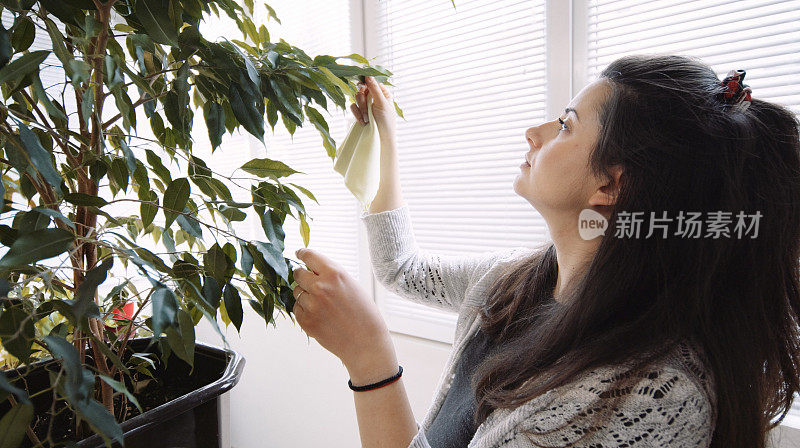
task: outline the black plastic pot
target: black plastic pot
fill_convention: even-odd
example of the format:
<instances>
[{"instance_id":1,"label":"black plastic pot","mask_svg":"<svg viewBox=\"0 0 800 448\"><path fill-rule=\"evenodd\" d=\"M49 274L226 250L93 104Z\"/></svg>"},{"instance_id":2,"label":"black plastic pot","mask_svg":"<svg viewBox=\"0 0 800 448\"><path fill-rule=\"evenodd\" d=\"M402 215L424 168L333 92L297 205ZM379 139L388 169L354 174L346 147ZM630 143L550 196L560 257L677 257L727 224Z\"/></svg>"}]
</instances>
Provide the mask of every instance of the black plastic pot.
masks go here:
<instances>
[{"instance_id":1,"label":"black plastic pot","mask_svg":"<svg viewBox=\"0 0 800 448\"><path fill-rule=\"evenodd\" d=\"M120 423L123 432L126 448L165 448L222 447L220 419L220 396L237 384L242 374L245 362L244 357L238 352L199 342L195 346L194 372L188 377L190 366L173 354L169 358L166 370L158 373L167 376L177 375L203 382L204 386ZM24 368L29 393L49 387L49 379L45 368L52 360L36 361ZM146 348L152 338L138 338L129 340L129 347L135 352L160 353L158 343ZM79 448L100 448L105 446L100 435L93 435L77 443ZM17 369L4 372L9 379L15 378L18 374ZM0 415L6 411L8 406L0 407ZM34 406L39 406L34 400Z\"/></svg>"}]
</instances>

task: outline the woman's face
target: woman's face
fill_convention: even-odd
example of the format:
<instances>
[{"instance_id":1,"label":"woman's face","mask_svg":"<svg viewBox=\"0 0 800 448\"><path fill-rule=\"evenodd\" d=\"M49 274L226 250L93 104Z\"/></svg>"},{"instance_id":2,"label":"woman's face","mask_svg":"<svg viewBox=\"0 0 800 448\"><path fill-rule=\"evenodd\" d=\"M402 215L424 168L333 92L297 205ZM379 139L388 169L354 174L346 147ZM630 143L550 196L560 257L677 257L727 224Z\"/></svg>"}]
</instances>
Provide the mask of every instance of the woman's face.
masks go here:
<instances>
[{"instance_id":1,"label":"woman's face","mask_svg":"<svg viewBox=\"0 0 800 448\"><path fill-rule=\"evenodd\" d=\"M529 161L530 167L520 167L521 172L514 181L514 191L527 200L546 218L550 215L577 214L583 209L602 204L597 203L601 198L597 191L607 182L598 178L590 171L588 161L590 153L598 138L600 126L598 112L610 88L605 79L600 79L584 87L573 99L559 118L527 129L526 137L531 149L520 162Z\"/></svg>"}]
</instances>

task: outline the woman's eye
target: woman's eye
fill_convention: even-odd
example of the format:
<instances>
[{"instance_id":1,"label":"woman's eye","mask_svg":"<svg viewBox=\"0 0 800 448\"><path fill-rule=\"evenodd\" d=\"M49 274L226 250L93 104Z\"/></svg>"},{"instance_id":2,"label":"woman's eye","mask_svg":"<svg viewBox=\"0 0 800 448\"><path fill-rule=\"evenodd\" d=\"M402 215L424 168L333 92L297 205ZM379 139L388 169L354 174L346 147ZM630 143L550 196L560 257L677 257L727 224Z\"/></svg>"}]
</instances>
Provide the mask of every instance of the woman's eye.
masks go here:
<instances>
[{"instance_id":1,"label":"woman's eye","mask_svg":"<svg viewBox=\"0 0 800 448\"><path fill-rule=\"evenodd\" d=\"M566 127L565 122L560 118L558 118L558 122L562 125L561 126L560 130L565 130L563 131L569 130Z\"/></svg>"}]
</instances>

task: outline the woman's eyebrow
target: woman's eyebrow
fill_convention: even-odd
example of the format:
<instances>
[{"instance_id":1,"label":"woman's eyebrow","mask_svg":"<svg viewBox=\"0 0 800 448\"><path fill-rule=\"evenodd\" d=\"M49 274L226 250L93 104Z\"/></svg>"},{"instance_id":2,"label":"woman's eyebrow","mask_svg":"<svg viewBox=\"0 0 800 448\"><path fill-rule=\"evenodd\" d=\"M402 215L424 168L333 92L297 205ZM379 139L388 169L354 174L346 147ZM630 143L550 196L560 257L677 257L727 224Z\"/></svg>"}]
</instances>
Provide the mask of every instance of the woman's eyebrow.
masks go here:
<instances>
[{"instance_id":1,"label":"woman's eyebrow","mask_svg":"<svg viewBox=\"0 0 800 448\"><path fill-rule=\"evenodd\" d=\"M576 118L576 120L580 121L576 110L572 108L565 108L564 112L566 113L564 114L568 114L569 112L573 112Z\"/></svg>"}]
</instances>

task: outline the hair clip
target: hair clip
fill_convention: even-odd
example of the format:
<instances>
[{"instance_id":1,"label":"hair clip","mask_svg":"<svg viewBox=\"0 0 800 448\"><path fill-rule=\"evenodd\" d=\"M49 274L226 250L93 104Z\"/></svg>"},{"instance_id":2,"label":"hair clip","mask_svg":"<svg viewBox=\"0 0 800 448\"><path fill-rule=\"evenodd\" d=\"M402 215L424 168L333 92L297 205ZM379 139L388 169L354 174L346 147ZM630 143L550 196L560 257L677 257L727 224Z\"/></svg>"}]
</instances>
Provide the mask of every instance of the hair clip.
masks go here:
<instances>
[{"instance_id":1,"label":"hair clip","mask_svg":"<svg viewBox=\"0 0 800 448\"><path fill-rule=\"evenodd\" d=\"M751 100L751 95L752 91L750 87L742 82L746 74L746 70L731 70L720 84L726 88L723 94L723 99L727 104L732 104L734 108L740 111L744 111L749 107Z\"/></svg>"}]
</instances>

